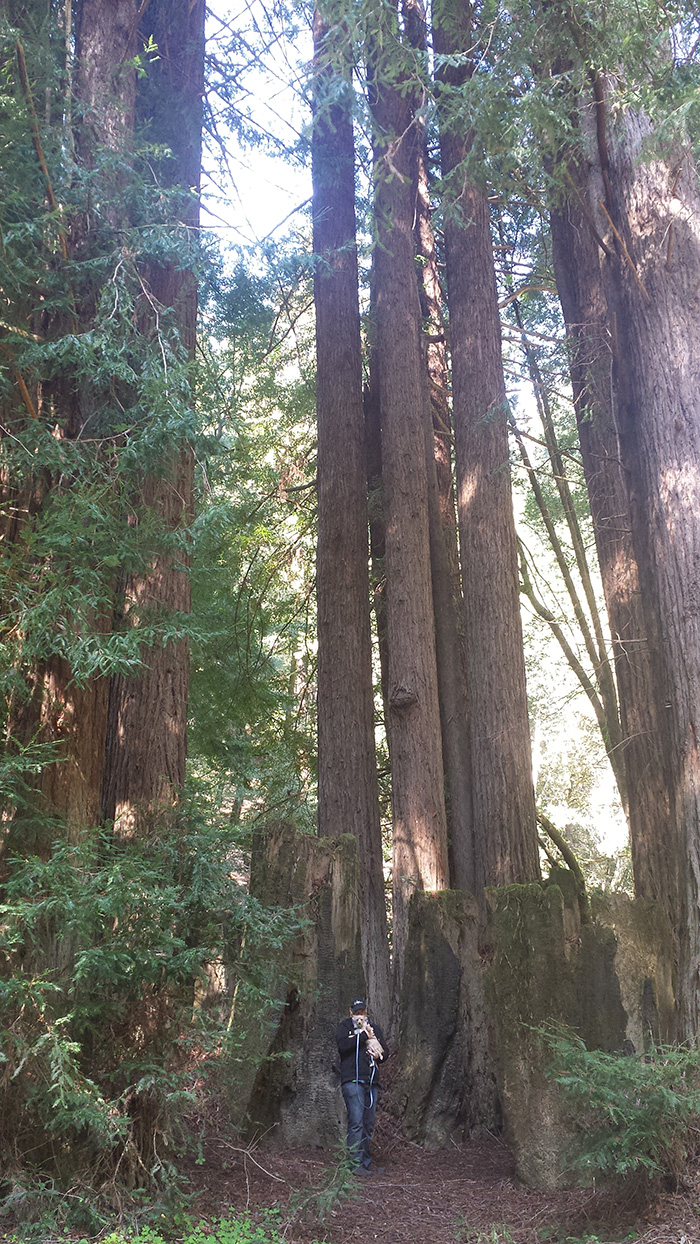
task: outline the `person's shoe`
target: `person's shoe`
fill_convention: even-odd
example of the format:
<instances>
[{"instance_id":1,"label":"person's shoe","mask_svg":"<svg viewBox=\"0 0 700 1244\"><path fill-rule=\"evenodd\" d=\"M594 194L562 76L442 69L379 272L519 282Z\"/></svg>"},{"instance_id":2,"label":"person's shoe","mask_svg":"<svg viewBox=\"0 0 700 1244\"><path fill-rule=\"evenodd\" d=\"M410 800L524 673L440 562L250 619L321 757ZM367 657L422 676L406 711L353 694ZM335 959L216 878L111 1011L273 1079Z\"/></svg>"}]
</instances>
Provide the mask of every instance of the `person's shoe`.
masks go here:
<instances>
[{"instance_id":1,"label":"person's shoe","mask_svg":"<svg viewBox=\"0 0 700 1244\"><path fill-rule=\"evenodd\" d=\"M372 1163L371 1167L369 1169L370 1173L380 1175L385 1173L385 1168Z\"/></svg>"},{"instance_id":2,"label":"person's shoe","mask_svg":"<svg viewBox=\"0 0 700 1244\"><path fill-rule=\"evenodd\" d=\"M361 1165L358 1167L354 1168L352 1173L357 1176L367 1176L371 1174L370 1169Z\"/></svg>"}]
</instances>

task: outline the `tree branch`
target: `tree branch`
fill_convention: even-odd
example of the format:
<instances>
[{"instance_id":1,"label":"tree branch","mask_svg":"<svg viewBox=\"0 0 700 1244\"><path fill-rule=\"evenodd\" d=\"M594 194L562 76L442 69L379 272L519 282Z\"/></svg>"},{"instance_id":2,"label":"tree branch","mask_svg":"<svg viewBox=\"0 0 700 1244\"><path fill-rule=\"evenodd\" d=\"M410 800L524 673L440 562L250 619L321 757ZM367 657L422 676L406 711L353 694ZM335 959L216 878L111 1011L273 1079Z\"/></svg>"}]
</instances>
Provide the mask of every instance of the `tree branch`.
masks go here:
<instances>
[{"instance_id":1,"label":"tree branch","mask_svg":"<svg viewBox=\"0 0 700 1244\"><path fill-rule=\"evenodd\" d=\"M537 820L551 840L559 850L567 866L575 877L580 915L582 925L591 923L590 904L583 872L573 851L563 836L544 813L537 811Z\"/></svg>"}]
</instances>

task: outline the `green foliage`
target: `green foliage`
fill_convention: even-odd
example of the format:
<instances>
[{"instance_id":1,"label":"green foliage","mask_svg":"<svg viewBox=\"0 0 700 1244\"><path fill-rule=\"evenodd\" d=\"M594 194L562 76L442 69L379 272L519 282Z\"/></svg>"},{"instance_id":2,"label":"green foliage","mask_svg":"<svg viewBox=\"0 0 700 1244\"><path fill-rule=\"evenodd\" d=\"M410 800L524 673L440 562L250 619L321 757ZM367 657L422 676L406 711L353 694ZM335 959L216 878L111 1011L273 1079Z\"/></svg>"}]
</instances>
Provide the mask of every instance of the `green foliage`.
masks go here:
<instances>
[{"instance_id":1,"label":"green foliage","mask_svg":"<svg viewBox=\"0 0 700 1244\"><path fill-rule=\"evenodd\" d=\"M194 637L192 660L190 751L193 771L214 800L223 800L246 825L262 814L293 818L299 824L315 830L314 776L315 766L313 678L315 674L314 561L315 473L312 298L310 269L296 242L260 257L257 275L240 254L231 272L221 277L214 309L215 318L200 381L211 433L199 481L201 499L194 531L197 556L192 572Z\"/></svg>"},{"instance_id":2,"label":"green foliage","mask_svg":"<svg viewBox=\"0 0 700 1244\"><path fill-rule=\"evenodd\" d=\"M104 1244L176 1244L219 1244L280 1244L287 1237L267 1221L257 1222L247 1213L239 1217L214 1219L208 1222L202 1221L195 1227L174 1235L164 1226L158 1229L147 1227L135 1234L111 1233L105 1237Z\"/></svg>"},{"instance_id":3,"label":"green foliage","mask_svg":"<svg viewBox=\"0 0 700 1244\"><path fill-rule=\"evenodd\" d=\"M182 195L153 183L153 149L138 139L127 154L97 148L89 161L79 157L73 120L80 118L77 100L67 103L62 5L9 5L22 29L0 22L0 114L3 124L3 192L0 196L0 548L0 729L9 743L2 761L2 800L16 841L28 841L39 827L47 840L58 828L36 798L40 769L63 758L40 700L46 671L64 668L78 687L95 677L138 674L152 649L189 634L190 620L174 611L154 606L137 608L124 589L130 578L150 574L158 557L183 567L192 545L186 517L174 524L148 498L148 487L163 479L197 436L198 422L193 408L191 359L181 337L177 310L159 303L153 292L153 274L166 269L195 275L202 267L197 237L178 222ZM19 42L28 72L26 81L18 69Z\"/></svg>"},{"instance_id":4,"label":"green foliage","mask_svg":"<svg viewBox=\"0 0 700 1244\"><path fill-rule=\"evenodd\" d=\"M688 1153L695 1145L700 1121L700 1055L697 1050L683 1047L659 1046L646 1055L618 1055L587 1049L582 1040L564 1029L542 1030L542 1037L552 1054L551 1077L574 1107L580 1139L579 1165L581 1169L605 1176L618 1176L668 1174L679 1177Z\"/></svg>"},{"instance_id":5,"label":"green foliage","mask_svg":"<svg viewBox=\"0 0 700 1244\"><path fill-rule=\"evenodd\" d=\"M248 1213L233 1217L229 1216L199 1221L195 1226L188 1215L169 1211L159 1212L153 1209L152 1224L133 1230L126 1229L110 1230L100 1236L104 1244L282 1244L288 1238L283 1225L276 1225L268 1212L256 1220ZM38 1228L44 1234L36 1234L29 1225L27 1233L20 1236L12 1233L3 1237L10 1244L28 1244L28 1240L36 1240L38 1244L56 1244L67 1239L66 1235L55 1235L49 1226ZM90 1221L89 1214L75 1214L70 1237L78 1244L88 1244L88 1238L78 1239L74 1231L87 1231L91 1239L99 1232L105 1232L105 1222Z\"/></svg>"},{"instance_id":6,"label":"green foliage","mask_svg":"<svg viewBox=\"0 0 700 1244\"><path fill-rule=\"evenodd\" d=\"M38 130L57 209L47 199L47 184L33 145L31 109L17 76L14 29L0 24L4 55L0 112L7 121L8 189L0 205L0 285L4 296L0 338L0 533L4 533L0 566L0 727L10 739L0 774L2 805L11 810L14 843L46 842L60 829L38 794L43 769L64 757L41 705L41 671L60 662L78 687L97 677L138 676L153 649L187 637L192 651L190 766L206 799L249 821L264 808L314 826L313 679L315 665L312 615L314 494L311 269L300 245L271 248L266 256L240 256L226 275L202 250L193 231L179 224L182 190L169 188L170 153L139 136L127 155L98 147L88 165L79 159L64 108L64 48L55 5L37 28L19 8L31 89L43 99ZM208 343L201 346L204 363L195 370L179 334L177 312L154 301L148 275L164 268L198 278ZM150 573L157 558L191 572L193 614L135 604L124 585ZM195 518L167 521L146 495L184 451L197 461ZM36 417L26 409L19 380L26 386ZM138 72L148 75L149 52L146 48Z\"/></svg>"},{"instance_id":7,"label":"green foliage","mask_svg":"<svg viewBox=\"0 0 700 1244\"><path fill-rule=\"evenodd\" d=\"M193 1229L186 1232L182 1237L182 1244L276 1244L280 1237L276 1231L271 1231L263 1225L255 1224L247 1214L237 1219L223 1218L206 1223L202 1221ZM169 1244L173 1236L163 1234L147 1226L135 1235L124 1236L120 1233L112 1233L106 1237L105 1244Z\"/></svg>"},{"instance_id":8,"label":"green foliage","mask_svg":"<svg viewBox=\"0 0 700 1244\"><path fill-rule=\"evenodd\" d=\"M0 1021L4 1030L1 1128L4 1145L17 1169L31 1152L34 1166L54 1169L61 1181L88 1164L98 1186L119 1178L132 1187L155 1183L172 1187L175 1174L170 1154L174 1142L185 1143L184 1117L193 1116L221 1062L237 1058L247 1039L259 1034L244 1031L227 1009L221 1016L198 1002L196 984L217 961L225 965L231 982L247 1002L247 1022L260 1025L275 993L274 954L301 928L294 912L262 908L232 876L240 848L229 827L206 823L191 810L182 810L168 823L160 822L137 841L120 841L108 832L89 831L76 844L56 843L48 861L34 857L13 861L0 908ZM21 1198L21 1179L7 1201L11 1212Z\"/></svg>"}]
</instances>

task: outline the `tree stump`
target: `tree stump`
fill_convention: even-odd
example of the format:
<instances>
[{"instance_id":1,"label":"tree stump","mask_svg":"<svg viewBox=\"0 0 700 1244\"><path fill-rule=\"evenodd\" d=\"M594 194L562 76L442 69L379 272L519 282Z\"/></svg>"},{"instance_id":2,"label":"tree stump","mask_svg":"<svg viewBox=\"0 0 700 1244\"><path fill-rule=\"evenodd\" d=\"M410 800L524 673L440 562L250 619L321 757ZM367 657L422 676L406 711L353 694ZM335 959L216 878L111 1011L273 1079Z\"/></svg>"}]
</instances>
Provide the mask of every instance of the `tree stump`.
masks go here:
<instances>
[{"instance_id":1,"label":"tree stump","mask_svg":"<svg viewBox=\"0 0 700 1244\"><path fill-rule=\"evenodd\" d=\"M401 1116L403 1129L409 1137L436 1149L453 1137L460 1140L481 1127L497 1127L499 1117L495 1067L492 1062L493 1024L487 1009L479 947L479 911L475 898L461 890L414 894L411 904L402 991L397 1077L392 1088L392 1106Z\"/></svg>"},{"instance_id":2,"label":"tree stump","mask_svg":"<svg viewBox=\"0 0 700 1244\"><path fill-rule=\"evenodd\" d=\"M304 932L280 952L284 962L285 996L274 1021L272 1037L256 1074L248 1102L246 1128L248 1135L274 1147L314 1145L332 1149L343 1135L344 1118L334 1031L353 997L364 996L365 984L361 957L359 880L356 839L348 834L332 840L301 833L288 825L279 825L260 834L254 839L250 890L262 903L294 907L310 920Z\"/></svg>"},{"instance_id":3,"label":"tree stump","mask_svg":"<svg viewBox=\"0 0 700 1244\"><path fill-rule=\"evenodd\" d=\"M576 1125L558 1087L545 1074L551 1057L536 1029L558 1021L572 1028L590 1048L619 1054L641 1052L651 1040L668 1039L674 1026L671 984L674 945L661 908L648 900L632 900L622 895L594 896L592 922L582 925L574 877L565 869L554 869L549 884L505 887L488 891L491 909L486 934L489 943L487 987L496 1022L498 1077L506 1134L514 1154L518 1176L531 1188L557 1190L581 1181L572 1167Z\"/></svg>"}]
</instances>

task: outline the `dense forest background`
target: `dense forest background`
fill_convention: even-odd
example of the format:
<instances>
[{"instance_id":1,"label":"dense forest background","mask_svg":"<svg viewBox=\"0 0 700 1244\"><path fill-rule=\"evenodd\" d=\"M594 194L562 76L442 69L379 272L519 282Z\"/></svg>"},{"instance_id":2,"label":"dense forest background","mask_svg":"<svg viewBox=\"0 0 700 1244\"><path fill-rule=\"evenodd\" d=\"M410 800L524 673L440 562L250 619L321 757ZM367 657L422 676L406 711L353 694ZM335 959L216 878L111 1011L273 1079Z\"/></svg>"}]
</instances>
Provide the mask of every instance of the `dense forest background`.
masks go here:
<instances>
[{"instance_id":1,"label":"dense forest background","mask_svg":"<svg viewBox=\"0 0 700 1244\"><path fill-rule=\"evenodd\" d=\"M357 838L365 984L387 1027L397 1030L412 895L449 889L472 893L483 916L487 888L538 882L550 866L567 865L581 890L624 891L658 903L675 939L675 1037L697 1042L700 956L700 819L698 574L700 197L696 168L700 29L694 4L433 2L246 5L238 12L195 0L5 0L0 7L2 152L0 211L0 570L2 1148L7 1211L36 1217L77 1178L103 1206L126 1191L178 1188L177 1150L195 1144L252 1059L284 985L281 951L309 922L305 908L267 905L248 890L252 836L283 821L304 834ZM284 206L266 237L248 236L240 214L253 216L273 159L308 201Z\"/></svg>"}]
</instances>

